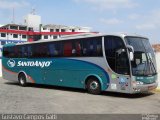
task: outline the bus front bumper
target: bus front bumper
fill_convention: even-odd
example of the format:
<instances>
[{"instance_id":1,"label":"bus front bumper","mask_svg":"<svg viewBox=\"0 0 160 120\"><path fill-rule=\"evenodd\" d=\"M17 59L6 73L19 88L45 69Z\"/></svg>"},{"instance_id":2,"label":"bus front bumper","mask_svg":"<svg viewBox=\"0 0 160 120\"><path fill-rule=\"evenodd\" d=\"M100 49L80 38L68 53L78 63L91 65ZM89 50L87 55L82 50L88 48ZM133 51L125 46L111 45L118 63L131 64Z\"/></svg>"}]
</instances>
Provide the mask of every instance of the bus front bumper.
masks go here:
<instances>
[{"instance_id":1,"label":"bus front bumper","mask_svg":"<svg viewBox=\"0 0 160 120\"><path fill-rule=\"evenodd\" d=\"M156 83L148 84L141 85L137 85L134 87L133 88L133 92L135 93L148 92L153 90L157 88L158 84L157 81Z\"/></svg>"}]
</instances>

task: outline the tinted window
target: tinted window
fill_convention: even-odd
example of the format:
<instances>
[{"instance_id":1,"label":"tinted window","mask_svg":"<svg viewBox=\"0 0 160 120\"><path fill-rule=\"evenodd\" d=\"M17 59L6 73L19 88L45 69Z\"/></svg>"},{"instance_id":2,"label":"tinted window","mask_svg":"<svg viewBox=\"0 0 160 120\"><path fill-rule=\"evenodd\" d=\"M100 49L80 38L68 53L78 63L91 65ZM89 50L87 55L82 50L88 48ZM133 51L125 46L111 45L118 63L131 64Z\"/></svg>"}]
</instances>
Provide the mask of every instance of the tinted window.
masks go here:
<instances>
[{"instance_id":1,"label":"tinted window","mask_svg":"<svg viewBox=\"0 0 160 120\"><path fill-rule=\"evenodd\" d=\"M75 56L82 56L82 44L81 40L73 40L75 41L71 44L73 45L72 50L72 55Z\"/></svg>"},{"instance_id":2,"label":"tinted window","mask_svg":"<svg viewBox=\"0 0 160 120\"><path fill-rule=\"evenodd\" d=\"M94 37L92 38L84 38L82 42L83 46L83 56L94 56L92 57L97 56L102 56L102 40L101 39L103 38L99 37Z\"/></svg>"},{"instance_id":3,"label":"tinted window","mask_svg":"<svg viewBox=\"0 0 160 120\"><path fill-rule=\"evenodd\" d=\"M10 57L10 58L14 57L14 48L12 47L4 47L3 50L3 56L6 57Z\"/></svg>"},{"instance_id":4,"label":"tinted window","mask_svg":"<svg viewBox=\"0 0 160 120\"><path fill-rule=\"evenodd\" d=\"M67 57L72 56L72 52L75 52L73 51L72 50L72 42L70 41L66 41L62 44L64 44L64 52L63 52L65 57L66 55Z\"/></svg>"},{"instance_id":5,"label":"tinted window","mask_svg":"<svg viewBox=\"0 0 160 120\"><path fill-rule=\"evenodd\" d=\"M48 47L49 57L55 57L53 56L58 57L62 56L62 51L61 42L51 42L46 44L48 44Z\"/></svg>"},{"instance_id":6,"label":"tinted window","mask_svg":"<svg viewBox=\"0 0 160 120\"><path fill-rule=\"evenodd\" d=\"M32 57L37 58L48 57L49 53L48 52L47 44L45 43L41 44L33 44L32 47Z\"/></svg>"},{"instance_id":7,"label":"tinted window","mask_svg":"<svg viewBox=\"0 0 160 120\"><path fill-rule=\"evenodd\" d=\"M33 51L32 53L33 49L33 45L27 45L27 52L28 56L27 54L28 57L33 57Z\"/></svg>"},{"instance_id":8,"label":"tinted window","mask_svg":"<svg viewBox=\"0 0 160 120\"><path fill-rule=\"evenodd\" d=\"M110 36L106 36L105 38L104 36L105 43L104 41L105 45L105 52L107 61L111 69L115 72L121 74L129 74L129 62L126 49L122 39L120 37Z\"/></svg>"},{"instance_id":9,"label":"tinted window","mask_svg":"<svg viewBox=\"0 0 160 120\"><path fill-rule=\"evenodd\" d=\"M71 57L72 55L72 57L81 56L82 54L82 45L80 40L72 40L68 41L64 41L63 44L63 55L67 57Z\"/></svg>"},{"instance_id":10,"label":"tinted window","mask_svg":"<svg viewBox=\"0 0 160 120\"><path fill-rule=\"evenodd\" d=\"M25 45L20 45L13 47L4 48L4 53L5 56L14 57L20 58L20 57L24 58L25 57L36 58L40 58L45 57L43 58L50 57L84 57L82 56L91 57L97 57L102 56L102 42L101 37L98 37L94 38L89 38L70 40L53 42L41 43ZM12 54L14 55L9 55ZM10 50L11 49L13 50Z\"/></svg>"},{"instance_id":11,"label":"tinted window","mask_svg":"<svg viewBox=\"0 0 160 120\"><path fill-rule=\"evenodd\" d=\"M68 41L64 41L63 43L63 47L64 53L63 51L64 56L69 57L74 57L78 56L81 57L79 56L93 57L102 56L102 42L101 37L95 37L97 38L93 37L95 38L89 38L77 39Z\"/></svg>"}]
</instances>

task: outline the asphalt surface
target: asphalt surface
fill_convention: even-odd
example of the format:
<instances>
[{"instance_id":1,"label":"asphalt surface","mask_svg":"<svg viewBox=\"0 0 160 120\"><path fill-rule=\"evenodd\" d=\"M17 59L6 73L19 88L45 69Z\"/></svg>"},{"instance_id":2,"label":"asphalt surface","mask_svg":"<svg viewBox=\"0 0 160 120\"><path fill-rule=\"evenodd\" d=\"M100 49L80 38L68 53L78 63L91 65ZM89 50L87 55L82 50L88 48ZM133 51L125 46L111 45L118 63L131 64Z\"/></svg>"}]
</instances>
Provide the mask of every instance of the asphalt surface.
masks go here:
<instances>
[{"instance_id":1,"label":"asphalt surface","mask_svg":"<svg viewBox=\"0 0 160 120\"><path fill-rule=\"evenodd\" d=\"M59 87L42 85L30 84L26 87L22 87L17 84L19 83L16 83L9 81L0 78L0 113L21 113L30 114L43 113L66 114L110 114L114 113L123 114L143 114L150 113L155 114L160 113L160 92L152 92L145 94L138 94L134 95L122 94L118 93L104 92L100 95L94 95L88 94L85 90L68 88Z\"/></svg>"}]
</instances>

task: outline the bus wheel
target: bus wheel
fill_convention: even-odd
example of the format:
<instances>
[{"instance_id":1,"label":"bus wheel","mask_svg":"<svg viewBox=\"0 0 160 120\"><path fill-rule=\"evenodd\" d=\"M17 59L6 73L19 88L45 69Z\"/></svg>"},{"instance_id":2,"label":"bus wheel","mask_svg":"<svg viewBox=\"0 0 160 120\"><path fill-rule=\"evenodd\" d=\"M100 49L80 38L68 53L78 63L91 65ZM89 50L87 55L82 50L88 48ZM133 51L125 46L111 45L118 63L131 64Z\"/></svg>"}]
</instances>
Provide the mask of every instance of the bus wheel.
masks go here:
<instances>
[{"instance_id":1,"label":"bus wheel","mask_svg":"<svg viewBox=\"0 0 160 120\"><path fill-rule=\"evenodd\" d=\"M89 78L89 80L87 82L87 89L90 94L95 94L96 95L101 93L101 86L99 82L96 78L92 77L93 78Z\"/></svg>"},{"instance_id":2,"label":"bus wheel","mask_svg":"<svg viewBox=\"0 0 160 120\"><path fill-rule=\"evenodd\" d=\"M26 76L22 73L20 73L18 77L19 84L24 87L27 85L26 78Z\"/></svg>"}]
</instances>

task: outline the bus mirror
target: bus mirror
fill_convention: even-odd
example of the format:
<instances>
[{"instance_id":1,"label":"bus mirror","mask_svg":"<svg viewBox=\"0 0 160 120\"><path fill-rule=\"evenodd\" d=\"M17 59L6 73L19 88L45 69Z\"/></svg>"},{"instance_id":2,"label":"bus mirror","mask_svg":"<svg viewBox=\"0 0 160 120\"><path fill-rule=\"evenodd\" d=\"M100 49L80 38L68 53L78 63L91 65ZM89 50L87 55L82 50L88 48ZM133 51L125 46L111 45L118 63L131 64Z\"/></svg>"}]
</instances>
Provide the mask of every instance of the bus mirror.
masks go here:
<instances>
[{"instance_id":1,"label":"bus mirror","mask_svg":"<svg viewBox=\"0 0 160 120\"><path fill-rule=\"evenodd\" d=\"M129 51L129 56L131 61L135 60L134 59L134 49L131 45L127 45L127 47Z\"/></svg>"},{"instance_id":2,"label":"bus mirror","mask_svg":"<svg viewBox=\"0 0 160 120\"><path fill-rule=\"evenodd\" d=\"M129 56L131 61L135 60L134 59L134 55L133 52L129 52Z\"/></svg>"},{"instance_id":3,"label":"bus mirror","mask_svg":"<svg viewBox=\"0 0 160 120\"><path fill-rule=\"evenodd\" d=\"M127 45L127 47L129 51L129 52L133 52L134 54L134 49L131 45Z\"/></svg>"}]
</instances>

